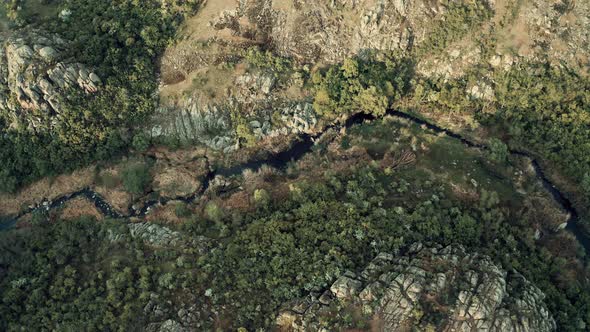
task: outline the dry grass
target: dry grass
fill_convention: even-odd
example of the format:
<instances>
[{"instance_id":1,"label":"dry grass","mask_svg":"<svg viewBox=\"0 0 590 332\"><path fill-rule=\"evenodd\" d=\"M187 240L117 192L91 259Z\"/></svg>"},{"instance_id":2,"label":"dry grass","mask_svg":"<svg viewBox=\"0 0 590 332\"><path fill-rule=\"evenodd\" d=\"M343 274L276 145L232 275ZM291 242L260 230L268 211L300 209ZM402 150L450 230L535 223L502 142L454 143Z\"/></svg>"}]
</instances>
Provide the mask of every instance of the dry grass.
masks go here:
<instances>
[{"instance_id":1,"label":"dry grass","mask_svg":"<svg viewBox=\"0 0 590 332\"><path fill-rule=\"evenodd\" d=\"M112 207L120 213L126 214L133 198L131 194L124 190L122 183L121 176L123 164L118 164L103 170L98 175L93 190L100 194ZM110 179L113 181L105 181L105 179Z\"/></svg>"},{"instance_id":2,"label":"dry grass","mask_svg":"<svg viewBox=\"0 0 590 332\"><path fill-rule=\"evenodd\" d=\"M196 38L201 40L205 40L225 34L222 32L215 30L209 23L220 15L222 12L236 9L237 5L237 0L209 0L211 1L206 1L197 14L191 18L187 20L181 29L180 36L185 37Z\"/></svg>"},{"instance_id":3,"label":"dry grass","mask_svg":"<svg viewBox=\"0 0 590 332\"><path fill-rule=\"evenodd\" d=\"M160 90L161 102L168 104L172 104L189 96L197 98L203 102L216 103L222 103L228 98L227 90L233 86L236 78L242 75L246 72L246 66L242 63L237 65L234 69L227 69L211 66L194 71L186 74L186 79L183 74L183 79L176 83L163 86Z\"/></svg>"},{"instance_id":4,"label":"dry grass","mask_svg":"<svg viewBox=\"0 0 590 332\"><path fill-rule=\"evenodd\" d=\"M162 168L155 171L153 186L155 191L159 191L162 196L167 197L172 197L187 196L199 190L203 186L197 177L199 172L196 172L186 167L179 166L175 167L169 167L163 166Z\"/></svg>"},{"instance_id":5,"label":"dry grass","mask_svg":"<svg viewBox=\"0 0 590 332\"><path fill-rule=\"evenodd\" d=\"M69 193L77 191L89 186L94 182L94 171L95 167L91 166L83 169L77 170L70 174L64 174L52 179L46 178L30 185L22 189L15 194L0 194L0 215L5 215L16 214L24 207L40 203L46 199L53 200Z\"/></svg>"},{"instance_id":6,"label":"dry grass","mask_svg":"<svg viewBox=\"0 0 590 332\"><path fill-rule=\"evenodd\" d=\"M66 203L62 209L58 213L58 218L65 220L71 220L79 218L83 216L89 216L94 217L98 220L102 220L105 218L101 213L95 206L93 203L86 199L81 197L79 197Z\"/></svg>"},{"instance_id":7,"label":"dry grass","mask_svg":"<svg viewBox=\"0 0 590 332\"><path fill-rule=\"evenodd\" d=\"M148 222L162 222L168 224L179 224L183 223L184 219L176 215L176 207L181 201L176 202L172 201L167 204L168 205L162 206L158 206L151 209L149 214L145 216L147 217L144 219Z\"/></svg>"}]
</instances>

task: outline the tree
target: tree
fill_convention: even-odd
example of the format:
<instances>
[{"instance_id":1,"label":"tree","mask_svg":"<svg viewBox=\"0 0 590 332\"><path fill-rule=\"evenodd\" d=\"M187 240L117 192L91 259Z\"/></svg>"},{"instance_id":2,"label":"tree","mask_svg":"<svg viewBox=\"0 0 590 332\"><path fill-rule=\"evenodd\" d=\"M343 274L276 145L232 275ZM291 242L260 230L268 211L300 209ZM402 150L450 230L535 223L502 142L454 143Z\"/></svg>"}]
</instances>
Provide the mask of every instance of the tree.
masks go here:
<instances>
[{"instance_id":1,"label":"tree","mask_svg":"<svg viewBox=\"0 0 590 332\"><path fill-rule=\"evenodd\" d=\"M583 178L582 183L582 188L585 192L589 199L590 197L590 173L586 173Z\"/></svg>"},{"instance_id":2,"label":"tree","mask_svg":"<svg viewBox=\"0 0 590 332\"><path fill-rule=\"evenodd\" d=\"M356 101L359 109L368 113L372 114L376 116L383 116L386 112L388 105L388 98L381 93L380 94L375 86L372 86L366 89L365 89L356 97Z\"/></svg>"},{"instance_id":3,"label":"tree","mask_svg":"<svg viewBox=\"0 0 590 332\"><path fill-rule=\"evenodd\" d=\"M206 206L205 208L205 212L208 218L213 221L216 222L220 222L222 219L224 215L223 211L217 204L213 202L209 202Z\"/></svg>"},{"instance_id":4,"label":"tree","mask_svg":"<svg viewBox=\"0 0 590 332\"><path fill-rule=\"evenodd\" d=\"M148 149L150 145L150 141L148 137L144 134L143 133L139 133L133 137L132 145L134 149L140 152L144 152Z\"/></svg>"},{"instance_id":5,"label":"tree","mask_svg":"<svg viewBox=\"0 0 590 332\"><path fill-rule=\"evenodd\" d=\"M146 163L142 162L136 162L128 165L123 171L123 184L126 190L131 193L136 195L143 194L147 188L151 181L150 167Z\"/></svg>"},{"instance_id":6,"label":"tree","mask_svg":"<svg viewBox=\"0 0 590 332\"><path fill-rule=\"evenodd\" d=\"M500 163L502 163L506 162L508 155L508 149L507 145L500 140L495 138L493 138L489 141L490 157L493 161Z\"/></svg>"},{"instance_id":7,"label":"tree","mask_svg":"<svg viewBox=\"0 0 590 332\"><path fill-rule=\"evenodd\" d=\"M257 205L261 207L267 207L269 204L271 199L269 193L264 189L256 189L254 192L254 200L256 204Z\"/></svg>"}]
</instances>

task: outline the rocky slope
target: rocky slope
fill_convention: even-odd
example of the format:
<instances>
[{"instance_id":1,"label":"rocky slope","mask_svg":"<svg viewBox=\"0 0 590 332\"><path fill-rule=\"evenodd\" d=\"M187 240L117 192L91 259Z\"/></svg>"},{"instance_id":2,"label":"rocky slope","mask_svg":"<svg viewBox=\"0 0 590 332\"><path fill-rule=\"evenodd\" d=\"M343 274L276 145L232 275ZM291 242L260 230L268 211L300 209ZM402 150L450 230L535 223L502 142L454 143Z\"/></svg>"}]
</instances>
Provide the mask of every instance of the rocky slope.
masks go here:
<instances>
[{"instance_id":1,"label":"rocky slope","mask_svg":"<svg viewBox=\"0 0 590 332\"><path fill-rule=\"evenodd\" d=\"M461 246L423 248L422 243L413 244L406 255L379 254L361 273L346 272L324 294L312 295L288 306L278 318L277 325L284 331L330 331L340 329L345 310L362 312L375 330L386 331L433 330L464 331L554 331L556 326L544 303L544 294L518 273L505 271L494 264L488 257L468 252Z\"/></svg>"},{"instance_id":2,"label":"rocky slope","mask_svg":"<svg viewBox=\"0 0 590 332\"><path fill-rule=\"evenodd\" d=\"M48 34L38 30L27 29L18 31L3 33L0 37L0 110L12 120L14 125L21 121L30 130L50 129L59 119L61 106L67 94L72 90L80 91L88 94L94 93L101 87L101 80L98 75L84 65L67 58L68 43L64 40L57 36Z\"/></svg>"},{"instance_id":3,"label":"rocky slope","mask_svg":"<svg viewBox=\"0 0 590 332\"><path fill-rule=\"evenodd\" d=\"M224 0L205 2L194 17L188 19L176 43L167 49L161 61L161 109L154 119L153 137L177 137L181 142L198 141L220 151L231 152L238 148L236 135L237 121L231 121L231 114L241 114L249 128L242 128L259 139L284 135L288 133L314 130L316 114L306 111L297 126L269 121L274 110L283 118L288 118L292 105L309 103L310 96L302 82L316 67L341 62L347 58L364 54L371 50L403 52L415 52L417 73L429 77L457 78L479 64L490 69L478 82L469 86L466 93L477 99L493 100L493 72L511 69L519 63L530 61L544 61L586 71L589 65L586 55L590 50L588 3L568 1L488 1L475 3L461 0L323 0L319 1L299 0L280 1L266 0ZM274 71L253 69L245 60L245 50L258 46L291 60L292 72L281 78Z\"/></svg>"}]
</instances>

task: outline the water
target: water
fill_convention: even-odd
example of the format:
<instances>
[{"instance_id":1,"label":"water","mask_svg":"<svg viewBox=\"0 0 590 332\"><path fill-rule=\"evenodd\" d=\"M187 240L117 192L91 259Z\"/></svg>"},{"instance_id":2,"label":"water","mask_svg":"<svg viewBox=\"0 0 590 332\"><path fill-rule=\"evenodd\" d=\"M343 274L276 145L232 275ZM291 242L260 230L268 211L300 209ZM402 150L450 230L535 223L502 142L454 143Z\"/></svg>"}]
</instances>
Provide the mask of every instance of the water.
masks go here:
<instances>
[{"instance_id":1,"label":"water","mask_svg":"<svg viewBox=\"0 0 590 332\"><path fill-rule=\"evenodd\" d=\"M262 159L253 160L233 167L223 168L209 172L204 180L201 190L187 197L161 198L146 202L142 208L138 210L130 209L126 215L122 215L114 209L97 193L87 188L61 197L51 202L43 202L22 212L17 216L4 222L0 223L0 231L14 227L18 219L26 214L37 211L50 210L61 206L72 199L83 196L92 202L103 215L110 218L143 217L155 206L167 204L171 201L182 201L186 203L194 202L208 189L211 182L218 175L227 177L241 174L245 169L257 170L264 165L271 166L278 169L284 169L289 162L298 160L311 151L315 144L315 140L329 129L335 129L348 128L366 121L371 121L377 118L369 114L359 113L348 118L344 124L336 124L325 128L323 132L316 135L303 134L299 136L297 141L287 150L274 154ZM570 216L567 222L566 230L572 233L584 248L586 252L590 252L590 237L583 230L579 223L579 215L571 202L546 176L539 163L528 153L516 150L509 150L510 154L527 158L531 161L537 177L543 184L545 188L559 204ZM449 137L459 140L468 147L487 150L486 146L469 140L459 134L433 124L409 114L394 110L388 110L387 115L407 120L424 127L436 133L443 133Z\"/></svg>"}]
</instances>

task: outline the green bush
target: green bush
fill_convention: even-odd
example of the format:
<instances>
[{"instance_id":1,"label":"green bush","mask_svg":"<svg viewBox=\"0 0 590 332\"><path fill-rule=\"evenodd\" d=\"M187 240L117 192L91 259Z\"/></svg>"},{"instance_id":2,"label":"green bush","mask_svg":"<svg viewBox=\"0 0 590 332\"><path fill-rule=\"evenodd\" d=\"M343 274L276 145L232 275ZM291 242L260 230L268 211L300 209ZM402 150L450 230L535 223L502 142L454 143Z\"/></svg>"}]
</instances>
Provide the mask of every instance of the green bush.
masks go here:
<instances>
[{"instance_id":1,"label":"green bush","mask_svg":"<svg viewBox=\"0 0 590 332\"><path fill-rule=\"evenodd\" d=\"M311 80L314 85L314 109L320 115L329 119L337 117L343 114L350 114L356 112L362 112L380 116L384 115L390 104L395 100L400 98L408 92L413 71L413 64L409 59L392 56L387 56L380 54L372 54L369 60L362 60L358 58L346 59L342 65L333 66L324 72L318 71L312 74Z\"/></svg>"},{"instance_id":2,"label":"green bush","mask_svg":"<svg viewBox=\"0 0 590 332\"><path fill-rule=\"evenodd\" d=\"M145 152L150 146L150 140L148 136L142 133L139 133L133 137L132 145L134 149L140 152Z\"/></svg>"},{"instance_id":3,"label":"green bush","mask_svg":"<svg viewBox=\"0 0 590 332\"><path fill-rule=\"evenodd\" d=\"M175 209L175 214L177 217L184 218L188 217L191 215L191 211L186 203L181 203L183 202L176 204Z\"/></svg>"},{"instance_id":4,"label":"green bush","mask_svg":"<svg viewBox=\"0 0 590 332\"><path fill-rule=\"evenodd\" d=\"M216 203L212 202L210 202L206 205L205 210L206 217L213 221L217 223L221 222L224 216L224 212L221 207L219 207Z\"/></svg>"},{"instance_id":5,"label":"green bush","mask_svg":"<svg viewBox=\"0 0 590 332\"><path fill-rule=\"evenodd\" d=\"M152 180L150 169L149 165L143 162L133 162L128 165L124 169L122 174L123 180L123 184L126 190L130 193L137 195L143 194L148 188Z\"/></svg>"},{"instance_id":6,"label":"green bush","mask_svg":"<svg viewBox=\"0 0 590 332\"><path fill-rule=\"evenodd\" d=\"M590 200L590 173L586 173L583 178L582 183L582 187L585 193L588 197Z\"/></svg>"},{"instance_id":7,"label":"green bush","mask_svg":"<svg viewBox=\"0 0 590 332\"><path fill-rule=\"evenodd\" d=\"M509 154L507 145L500 140L495 138L491 138L489 142L489 150L490 158L494 161L500 163L504 163L507 159Z\"/></svg>"},{"instance_id":8,"label":"green bush","mask_svg":"<svg viewBox=\"0 0 590 332\"><path fill-rule=\"evenodd\" d=\"M263 207L267 207L270 203L271 198L268 192L264 189L256 189L254 192L254 200L257 206Z\"/></svg>"},{"instance_id":9,"label":"green bush","mask_svg":"<svg viewBox=\"0 0 590 332\"><path fill-rule=\"evenodd\" d=\"M279 78L292 71L293 69L293 64L291 60L281 57L275 55L269 51L262 51L256 47L252 47L245 51L244 57L247 63L251 66L273 74L275 77Z\"/></svg>"}]
</instances>

